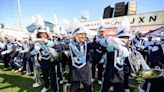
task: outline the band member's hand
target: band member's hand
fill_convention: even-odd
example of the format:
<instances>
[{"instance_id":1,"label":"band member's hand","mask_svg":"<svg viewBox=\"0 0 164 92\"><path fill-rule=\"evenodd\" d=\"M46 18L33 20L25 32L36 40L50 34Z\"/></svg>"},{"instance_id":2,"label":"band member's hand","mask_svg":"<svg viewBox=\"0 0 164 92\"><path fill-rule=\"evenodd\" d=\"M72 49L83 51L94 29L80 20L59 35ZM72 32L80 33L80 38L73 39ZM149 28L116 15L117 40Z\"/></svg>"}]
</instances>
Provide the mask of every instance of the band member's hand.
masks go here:
<instances>
[{"instance_id":1,"label":"band member's hand","mask_svg":"<svg viewBox=\"0 0 164 92\"><path fill-rule=\"evenodd\" d=\"M38 43L47 43L49 41L47 39L41 38L36 38L38 39L33 39L33 42Z\"/></svg>"},{"instance_id":2,"label":"band member's hand","mask_svg":"<svg viewBox=\"0 0 164 92\"><path fill-rule=\"evenodd\" d=\"M44 43L47 43L49 41L46 39L42 39Z\"/></svg>"},{"instance_id":3,"label":"band member's hand","mask_svg":"<svg viewBox=\"0 0 164 92\"><path fill-rule=\"evenodd\" d=\"M120 39L116 38L108 38L106 41L107 43L113 45L115 48L120 49L119 47L123 45L125 45L125 43L123 43Z\"/></svg>"},{"instance_id":4,"label":"band member's hand","mask_svg":"<svg viewBox=\"0 0 164 92\"><path fill-rule=\"evenodd\" d=\"M52 62L54 62L55 58L53 57L51 57L50 60Z\"/></svg>"},{"instance_id":5,"label":"band member's hand","mask_svg":"<svg viewBox=\"0 0 164 92\"><path fill-rule=\"evenodd\" d=\"M40 49L40 44L38 43L36 43L34 47L36 51L39 51Z\"/></svg>"}]
</instances>

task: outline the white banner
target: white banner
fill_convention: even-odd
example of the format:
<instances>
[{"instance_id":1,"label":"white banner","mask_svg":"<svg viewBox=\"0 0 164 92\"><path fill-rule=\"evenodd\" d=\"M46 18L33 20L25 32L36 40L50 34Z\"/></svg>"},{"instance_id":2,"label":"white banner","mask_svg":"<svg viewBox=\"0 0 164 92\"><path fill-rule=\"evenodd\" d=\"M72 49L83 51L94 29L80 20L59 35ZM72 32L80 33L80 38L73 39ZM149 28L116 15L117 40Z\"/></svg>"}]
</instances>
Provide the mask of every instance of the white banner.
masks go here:
<instances>
[{"instance_id":1,"label":"white banner","mask_svg":"<svg viewBox=\"0 0 164 92\"><path fill-rule=\"evenodd\" d=\"M128 16L130 22L130 26L137 26L152 25L163 25L164 23L164 11L158 11L160 12L156 12L141 14ZM106 28L118 27L117 26L124 17L115 17L117 18L112 18L104 19L103 21L105 25ZM99 20L94 21L82 22L83 25L90 29L97 29L100 24Z\"/></svg>"}]
</instances>

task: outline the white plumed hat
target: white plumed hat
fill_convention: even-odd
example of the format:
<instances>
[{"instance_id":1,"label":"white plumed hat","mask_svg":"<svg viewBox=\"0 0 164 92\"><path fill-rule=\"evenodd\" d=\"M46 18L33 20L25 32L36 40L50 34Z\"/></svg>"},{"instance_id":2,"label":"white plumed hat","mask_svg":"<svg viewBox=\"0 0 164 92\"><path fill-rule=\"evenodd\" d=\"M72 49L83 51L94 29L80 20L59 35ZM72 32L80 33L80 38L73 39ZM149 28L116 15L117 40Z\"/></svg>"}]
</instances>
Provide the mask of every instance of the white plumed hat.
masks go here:
<instances>
[{"instance_id":1,"label":"white plumed hat","mask_svg":"<svg viewBox=\"0 0 164 92\"><path fill-rule=\"evenodd\" d=\"M83 33L87 34L84 27L81 26L79 27L72 32L72 35L73 37L78 34Z\"/></svg>"},{"instance_id":2,"label":"white plumed hat","mask_svg":"<svg viewBox=\"0 0 164 92\"><path fill-rule=\"evenodd\" d=\"M48 35L49 36L50 36L50 32L49 28L44 26L41 26L36 29L38 30L35 30L34 34L38 35L36 34L40 33L47 33Z\"/></svg>"},{"instance_id":3,"label":"white plumed hat","mask_svg":"<svg viewBox=\"0 0 164 92\"><path fill-rule=\"evenodd\" d=\"M104 32L105 31L105 27L101 25L98 27L98 31L100 32L100 31Z\"/></svg>"},{"instance_id":4,"label":"white plumed hat","mask_svg":"<svg viewBox=\"0 0 164 92\"><path fill-rule=\"evenodd\" d=\"M128 17L125 16L123 20L122 20L120 24L117 28L116 36L119 37L129 37L130 35L129 31L130 33L130 23Z\"/></svg>"}]
</instances>

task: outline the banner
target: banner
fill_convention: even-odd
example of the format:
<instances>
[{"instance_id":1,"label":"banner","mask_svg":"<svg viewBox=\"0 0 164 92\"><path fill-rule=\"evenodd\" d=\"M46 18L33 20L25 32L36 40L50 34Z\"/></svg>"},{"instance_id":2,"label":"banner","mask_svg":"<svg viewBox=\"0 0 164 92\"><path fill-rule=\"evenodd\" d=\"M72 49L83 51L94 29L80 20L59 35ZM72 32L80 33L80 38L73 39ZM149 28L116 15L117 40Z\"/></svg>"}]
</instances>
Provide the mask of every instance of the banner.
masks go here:
<instances>
[{"instance_id":1,"label":"banner","mask_svg":"<svg viewBox=\"0 0 164 92\"><path fill-rule=\"evenodd\" d=\"M164 23L164 18L163 20L164 12L164 11L160 11L158 12L146 13L142 14L127 16L128 17L130 22L130 26L138 26L153 25L163 25ZM121 17L117 17L113 18L103 19L104 24L106 28L110 28L117 27L121 21L121 19L122 21L124 17L123 16ZM100 22L101 21L98 20L94 21L82 22L82 24L86 27L90 29L97 29L100 24Z\"/></svg>"}]
</instances>

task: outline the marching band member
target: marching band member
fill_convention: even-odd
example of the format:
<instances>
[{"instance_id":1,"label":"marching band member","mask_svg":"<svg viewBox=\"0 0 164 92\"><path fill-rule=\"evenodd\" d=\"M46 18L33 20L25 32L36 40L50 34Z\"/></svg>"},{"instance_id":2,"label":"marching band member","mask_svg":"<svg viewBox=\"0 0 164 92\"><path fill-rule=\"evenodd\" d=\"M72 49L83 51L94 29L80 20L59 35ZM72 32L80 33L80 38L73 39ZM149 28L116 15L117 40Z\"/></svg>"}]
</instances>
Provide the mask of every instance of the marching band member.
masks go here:
<instances>
[{"instance_id":1,"label":"marching band member","mask_svg":"<svg viewBox=\"0 0 164 92\"><path fill-rule=\"evenodd\" d=\"M45 40L49 40L51 43L52 44L47 44L43 42L41 42L38 46L40 47L36 47L37 49L38 52L39 50L39 57L38 57L40 61L42 71L44 83L44 88L40 91L42 92L46 92L48 90L49 86L49 78L50 76L51 84L51 88L53 92L57 92L58 91L58 87L56 77L55 64L53 56L50 52L48 48L48 46L52 46L50 45L55 44L51 41L50 40L49 30L48 30L43 26L42 26L38 28L37 31L37 38L40 38L44 40L45 42Z\"/></svg>"},{"instance_id":2,"label":"marching band member","mask_svg":"<svg viewBox=\"0 0 164 92\"><path fill-rule=\"evenodd\" d=\"M88 56L88 51L91 49L98 48L99 44L97 43L87 43L86 40L86 35L87 35L85 31L85 28L81 26L77 27L76 28L73 32L72 35L73 38L72 41L71 40L69 44L60 44L53 47L59 50L57 51L69 50L69 51L71 54L71 62L72 64L70 70L71 75L70 73L71 87L71 92L75 92L79 91L80 84L81 82L84 86L84 88L85 92L92 92L92 84L91 80L92 76L90 64L90 62L88 62L89 57Z\"/></svg>"},{"instance_id":3,"label":"marching band member","mask_svg":"<svg viewBox=\"0 0 164 92\"><path fill-rule=\"evenodd\" d=\"M114 88L114 92L124 92L124 73L125 75L124 70L124 63L126 56L127 58L128 52L128 51L126 47L122 46L119 44L111 45L112 44L114 44L109 41L113 39L108 38L108 39L105 40L107 41L99 40L101 41L100 43L105 46L105 44L110 43L110 44L106 45L107 57L107 62L104 74L104 78L102 88L101 87L101 92L108 92L109 89L112 85ZM114 38L113 40L117 40L114 42L119 42L121 43L120 40ZM121 46L119 47L116 46L119 46L119 45Z\"/></svg>"},{"instance_id":4,"label":"marching band member","mask_svg":"<svg viewBox=\"0 0 164 92\"><path fill-rule=\"evenodd\" d=\"M23 46L24 50L22 51L24 54L23 62L23 66L22 73L26 73L32 75L34 70L33 67L33 63L32 58L33 58L31 54L31 52L34 48L34 44L30 43L30 41L26 41L28 40L24 41ZM26 70L27 66L26 68L27 63L28 62L30 68L30 72L29 72Z\"/></svg>"},{"instance_id":5,"label":"marching band member","mask_svg":"<svg viewBox=\"0 0 164 92\"><path fill-rule=\"evenodd\" d=\"M133 39L132 37L131 45L136 47L137 50L143 50L144 48L143 44L143 40L141 39L142 35L141 31L137 31L133 34L135 35Z\"/></svg>"},{"instance_id":6,"label":"marching band member","mask_svg":"<svg viewBox=\"0 0 164 92\"><path fill-rule=\"evenodd\" d=\"M126 57L124 63L124 91L126 92L130 92L129 85L128 87L129 83L129 76L131 71L130 70L130 66L129 62L128 57ZM121 39L119 40L121 40L126 44L124 46L128 49L130 49L130 45L131 41L129 38L130 38L130 34L128 33L129 34L124 34L117 37Z\"/></svg>"},{"instance_id":7,"label":"marching band member","mask_svg":"<svg viewBox=\"0 0 164 92\"><path fill-rule=\"evenodd\" d=\"M128 37L130 36L125 34L129 34L129 30L128 30L125 28L121 28L121 30L117 30L117 34L116 35L117 37L113 38L109 37L110 38L103 38L99 40L100 44L105 47L105 51L107 52L107 62L104 74L104 78L103 83L101 90L101 92L108 92L109 88L112 87L114 88L114 92L124 92L124 86L125 78L124 80L125 73L124 68L125 60L127 57L129 53L127 48L126 46L127 40L119 40L121 39L117 38L118 37L122 38L126 37L126 39L130 38ZM123 21L122 24L124 24L123 22L125 21Z\"/></svg>"},{"instance_id":8,"label":"marching band member","mask_svg":"<svg viewBox=\"0 0 164 92\"><path fill-rule=\"evenodd\" d=\"M42 82L41 81L41 69L40 62L38 58L38 54L39 55L34 48L31 52L31 56L32 54L34 58L34 75L33 79L35 79L35 83L31 86L34 88L41 86Z\"/></svg>"},{"instance_id":9,"label":"marching band member","mask_svg":"<svg viewBox=\"0 0 164 92\"><path fill-rule=\"evenodd\" d=\"M17 70L21 70L21 66L16 62L18 57L19 52L18 49L18 44L16 42L12 41L13 42L10 41L8 42L7 42L6 46L4 47L6 47L5 51L3 51L2 50L1 55L5 55L5 59L6 58L5 60L10 60L9 61L9 62L12 68L12 72L16 73L17 72L19 71ZM5 61L6 65L8 63Z\"/></svg>"},{"instance_id":10,"label":"marching band member","mask_svg":"<svg viewBox=\"0 0 164 92\"><path fill-rule=\"evenodd\" d=\"M56 68L55 67L57 74L58 79L57 77L58 80L59 78L59 83L62 84L63 82L63 74L61 68L61 62L66 62L61 60L65 59L64 58L63 59L61 55L63 54L60 54L56 61L58 62L55 62ZM57 32L54 32L52 35L52 40L53 40L55 44L60 44L61 42L61 40L59 40L60 36Z\"/></svg>"},{"instance_id":11,"label":"marching band member","mask_svg":"<svg viewBox=\"0 0 164 92\"><path fill-rule=\"evenodd\" d=\"M131 39L131 46L135 47L135 49L141 53L145 60L146 60L146 58L147 52L145 51L144 40L142 38L142 32L139 30L138 30L133 34L135 35L134 38Z\"/></svg>"},{"instance_id":12,"label":"marching band member","mask_svg":"<svg viewBox=\"0 0 164 92\"><path fill-rule=\"evenodd\" d=\"M21 66L17 64L15 63L17 62L15 62L19 53L17 50L18 46L16 43L13 43L12 47L11 48L11 52L9 54L10 60L10 64L12 68L12 72L16 72L14 73L18 72L18 69L22 67Z\"/></svg>"},{"instance_id":13,"label":"marching band member","mask_svg":"<svg viewBox=\"0 0 164 92\"><path fill-rule=\"evenodd\" d=\"M146 55L147 53L146 57L146 61L149 62L150 60L149 59L150 51L152 47L155 43L155 41L152 41L152 36L150 35L149 34L148 39L147 41L144 41L144 48Z\"/></svg>"},{"instance_id":14,"label":"marching band member","mask_svg":"<svg viewBox=\"0 0 164 92\"><path fill-rule=\"evenodd\" d=\"M127 58L128 54L128 49L124 46L117 47L116 45L115 43L115 45L110 45L114 43L109 42L111 41L109 40L113 40L108 38L106 41L109 43L111 43L106 46L107 56L107 62L104 74L104 78L103 83L101 90L101 92L108 92L109 89L112 85L114 88L114 92L124 92L124 84L125 80L124 78L125 74L124 67L125 59ZM114 42L119 42L118 38L117 40L115 39L116 41ZM101 44L107 44L102 42L105 42L103 41L102 41ZM117 44L118 45L119 45L121 44Z\"/></svg>"},{"instance_id":15,"label":"marching band member","mask_svg":"<svg viewBox=\"0 0 164 92\"><path fill-rule=\"evenodd\" d=\"M97 64L98 70L98 84L101 85L102 83L102 78L103 68L103 64L104 60L103 55L105 55L105 53L103 52L101 47L98 48L93 50L93 52L91 54L92 58L91 56L92 60L91 58L92 62L92 72L93 80L91 81L94 81L95 77L95 73L96 71L95 72L96 66ZM97 36L99 36L103 38L105 38L102 36L104 36L103 32L105 31L105 27L101 26L98 28L98 34L94 39L94 41L98 41Z\"/></svg>"},{"instance_id":16,"label":"marching band member","mask_svg":"<svg viewBox=\"0 0 164 92\"><path fill-rule=\"evenodd\" d=\"M3 63L4 61L4 66L3 70L5 71L9 69L9 61L10 63L9 57L9 53L2 54L1 52ZM10 42L7 37L4 37L4 41L3 42L4 46L2 50L2 52L8 50L9 50Z\"/></svg>"},{"instance_id":17,"label":"marching band member","mask_svg":"<svg viewBox=\"0 0 164 92\"><path fill-rule=\"evenodd\" d=\"M144 41L144 44L145 48L149 46L154 44L156 42L152 41L152 37L151 34L148 38L148 41Z\"/></svg>"},{"instance_id":18,"label":"marching band member","mask_svg":"<svg viewBox=\"0 0 164 92\"><path fill-rule=\"evenodd\" d=\"M69 51L63 51L60 56L59 59L61 61L63 73L65 71L66 65L68 62L65 62L69 60ZM59 34L60 34L60 39L61 37L60 42L65 44L69 44L69 41L66 30L64 29L66 28L61 28L61 30Z\"/></svg>"}]
</instances>

